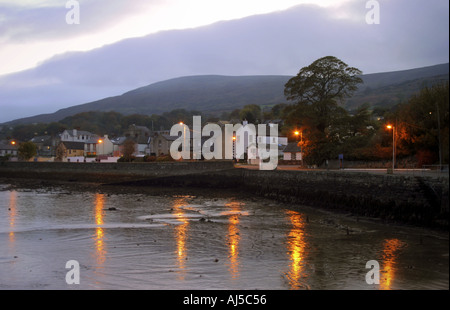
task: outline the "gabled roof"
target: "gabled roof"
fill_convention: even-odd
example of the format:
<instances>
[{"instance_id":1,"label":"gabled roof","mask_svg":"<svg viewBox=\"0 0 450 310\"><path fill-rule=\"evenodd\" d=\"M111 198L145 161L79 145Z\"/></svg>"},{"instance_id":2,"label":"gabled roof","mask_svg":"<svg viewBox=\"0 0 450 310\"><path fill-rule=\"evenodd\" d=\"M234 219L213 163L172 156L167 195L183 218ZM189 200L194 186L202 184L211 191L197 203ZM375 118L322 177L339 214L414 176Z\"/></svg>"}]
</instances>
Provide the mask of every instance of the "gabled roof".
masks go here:
<instances>
[{"instance_id":1,"label":"gabled roof","mask_svg":"<svg viewBox=\"0 0 450 310\"><path fill-rule=\"evenodd\" d=\"M83 150L84 152L84 147L85 143L83 142L74 142L65 141L61 142L65 147L66 149L79 150Z\"/></svg>"},{"instance_id":2,"label":"gabled roof","mask_svg":"<svg viewBox=\"0 0 450 310\"><path fill-rule=\"evenodd\" d=\"M94 134L90 132L81 130L76 130L76 134L77 136L81 135L90 136L94 136ZM73 135L74 131L73 129L67 129L65 131L71 136L75 136Z\"/></svg>"},{"instance_id":3,"label":"gabled roof","mask_svg":"<svg viewBox=\"0 0 450 310\"><path fill-rule=\"evenodd\" d=\"M297 145L299 144L296 142L290 142L292 143L288 143L288 144L283 151L283 152L287 153L291 152L289 153L301 152L301 147Z\"/></svg>"},{"instance_id":4,"label":"gabled roof","mask_svg":"<svg viewBox=\"0 0 450 310\"><path fill-rule=\"evenodd\" d=\"M172 136L165 134L162 134L158 135L169 141L174 141L179 137L177 136Z\"/></svg>"},{"instance_id":5,"label":"gabled roof","mask_svg":"<svg viewBox=\"0 0 450 310\"><path fill-rule=\"evenodd\" d=\"M9 144L11 143L6 143L0 142L0 150L17 150L18 148L17 146L13 145Z\"/></svg>"},{"instance_id":6,"label":"gabled roof","mask_svg":"<svg viewBox=\"0 0 450 310\"><path fill-rule=\"evenodd\" d=\"M116 145L122 145L128 138L123 136L122 137L118 137L113 139L111 139L111 142Z\"/></svg>"}]
</instances>

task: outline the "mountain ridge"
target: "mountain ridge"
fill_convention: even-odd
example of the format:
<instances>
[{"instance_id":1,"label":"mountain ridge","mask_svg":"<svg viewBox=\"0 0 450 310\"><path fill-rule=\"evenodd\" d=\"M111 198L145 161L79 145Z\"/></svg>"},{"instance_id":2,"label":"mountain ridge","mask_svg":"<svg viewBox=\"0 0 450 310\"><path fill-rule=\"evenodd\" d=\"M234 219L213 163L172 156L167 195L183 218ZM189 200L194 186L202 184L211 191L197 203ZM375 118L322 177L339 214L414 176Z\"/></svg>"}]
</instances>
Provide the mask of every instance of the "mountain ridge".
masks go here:
<instances>
[{"instance_id":1,"label":"mountain ridge","mask_svg":"<svg viewBox=\"0 0 450 310\"><path fill-rule=\"evenodd\" d=\"M98 111L115 111L126 115L133 114L159 114L176 109L197 110L201 112L216 113L241 108L248 104L256 104L264 106L269 106L286 102L284 95L284 84L293 76L281 75L243 75L239 76L217 75L193 75L179 77L157 82L125 92L121 95L109 97L61 109L53 113L35 115L6 122L2 125L11 125L54 122L81 112ZM366 101L373 107L379 106L388 108L405 99L425 86L430 86L440 81L449 79L449 63L398 71L375 73L360 76L364 81L354 96L346 101L345 107L352 110Z\"/></svg>"}]
</instances>

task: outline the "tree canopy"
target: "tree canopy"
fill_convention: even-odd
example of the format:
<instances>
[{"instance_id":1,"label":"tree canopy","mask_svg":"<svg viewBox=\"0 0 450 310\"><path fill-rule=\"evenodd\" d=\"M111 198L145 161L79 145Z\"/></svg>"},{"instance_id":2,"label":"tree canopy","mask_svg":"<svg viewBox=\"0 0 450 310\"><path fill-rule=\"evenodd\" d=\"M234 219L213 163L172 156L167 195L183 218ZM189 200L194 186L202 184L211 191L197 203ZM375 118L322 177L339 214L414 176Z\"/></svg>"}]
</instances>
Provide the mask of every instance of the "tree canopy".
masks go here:
<instances>
[{"instance_id":1,"label":"tree canopy","mask_svg":"<svg viewBox=\"0 0 450 310\"><path fill-rule=\"evenodd\" d=\"M301 69L298 74L286 83L284 92L287 100L295 102L286 111L286 119L289 126L299 128L309 136L305 139L304 152L312 163L319 164L326 159L331 157L333 152L337 150L336 144L342 143L344 137L354 134L356 128L349 128L348 123L349 119L348 112L338 104L349 97L357 90L357 85L363 81L358 75L362 74L361 70L349 66L341 60L333 56L326 56Z\"/></svg>"}]
</instances>

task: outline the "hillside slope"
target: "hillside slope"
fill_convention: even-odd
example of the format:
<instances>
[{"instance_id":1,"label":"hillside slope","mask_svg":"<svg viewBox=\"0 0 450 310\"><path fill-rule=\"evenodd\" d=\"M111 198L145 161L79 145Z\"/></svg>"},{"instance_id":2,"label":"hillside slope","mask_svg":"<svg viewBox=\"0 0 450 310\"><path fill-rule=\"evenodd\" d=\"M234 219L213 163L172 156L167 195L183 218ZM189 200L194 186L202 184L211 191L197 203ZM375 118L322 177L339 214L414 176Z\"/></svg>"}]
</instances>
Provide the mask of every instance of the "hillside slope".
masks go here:
<instances>
[{"instance_id":1,"label":"hillside slope","mask_svg":"<svg viewBox=\"0 0 450 310\"><path fill-rule=\"evenodd\" d=\"M284 91L284 85L292 77L279 75L267 76L236 76L202 75L182 77L159 82L127 92L119 96L110 97L95 101L62 109L50 114L44 114L12 121L5 124L46 123L59 120L78 113L92 111L115 111L126 115L133 114L159 114L176 109L196 110L202 112L210 113L228 111L250 104L269 106L285 102ZM363 75L364 83L351 99L347 100L345 106L349 109L353 109L364 103L368 103L373 107L378 106L388 108L408 98L425 86L449 79L449 63L433 66L401 71Z\"/></svg>"}]
</instances>

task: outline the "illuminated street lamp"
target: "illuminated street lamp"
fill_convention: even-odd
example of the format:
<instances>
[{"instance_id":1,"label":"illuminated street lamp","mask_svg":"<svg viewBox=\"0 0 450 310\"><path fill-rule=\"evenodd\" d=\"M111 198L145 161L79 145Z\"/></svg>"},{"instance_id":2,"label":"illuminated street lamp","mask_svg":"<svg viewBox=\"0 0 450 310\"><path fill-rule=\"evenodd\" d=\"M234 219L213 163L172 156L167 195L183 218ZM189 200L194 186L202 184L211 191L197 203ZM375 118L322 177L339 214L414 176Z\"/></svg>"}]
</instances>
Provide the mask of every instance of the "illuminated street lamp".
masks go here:
<instances>
[{"instance_id":1,"label":"illuminated street lamp","mask_svg":"<svg viewBox=\"0 0 450 310\"><path fill-rule=\"evenodd\" d=\"M302 133L304 132L299 132L298 130L294 132L294 135L298 137L300 134L300 140L302 143Z\"/></svg>"},{"instance_id":2,"label":"illuminated street lamp","mask_svg":"<svg viewBox=\"0 0 450 310\"><path fill-rule=\"evenodd\" d=\"M394 172L395 166L395 127L392 125L387 125L386 128L390 130L391 129L392 129L393 137L393 151L392 168L392 172Z\"/></svg>"},{"instance_id":3,"label":"illuminated street lamp","mask_svg":"<svg viewBox=\"0 0 450 310\"><path fill-rule=\"evenodd\" d=\"M297 138L296 141L298 141L298 142L297 145L298 146L300 144L301 163L301 167L303 167L303 131L299 131L297 129L294 133L294 134ZM299 142L298 139L298 137L300 134L300 140Z\"/></svg>"},{"instance_id":4,"label":"illuminated street lamp","mask_svg":"<svg viewBox=\"0 0 450 310\"><path fill-rule=\"evenodd\" d=\"M101 139L99 139L98 142L98 144L103 144L103 140ZM103 145L102 148L102 154L100 155L103 155Z\"/></svg>"}]
</instances>

